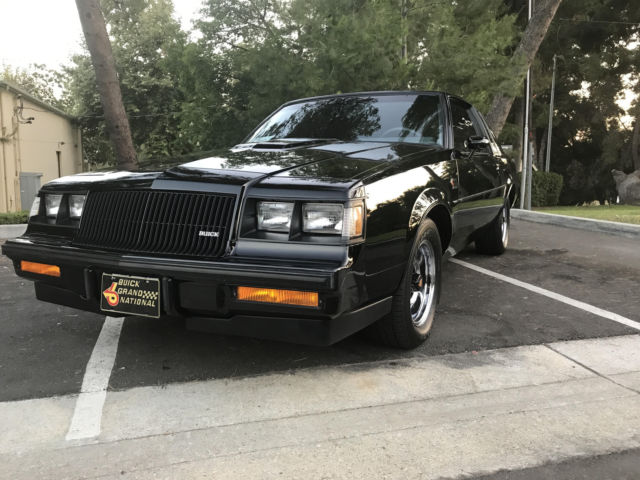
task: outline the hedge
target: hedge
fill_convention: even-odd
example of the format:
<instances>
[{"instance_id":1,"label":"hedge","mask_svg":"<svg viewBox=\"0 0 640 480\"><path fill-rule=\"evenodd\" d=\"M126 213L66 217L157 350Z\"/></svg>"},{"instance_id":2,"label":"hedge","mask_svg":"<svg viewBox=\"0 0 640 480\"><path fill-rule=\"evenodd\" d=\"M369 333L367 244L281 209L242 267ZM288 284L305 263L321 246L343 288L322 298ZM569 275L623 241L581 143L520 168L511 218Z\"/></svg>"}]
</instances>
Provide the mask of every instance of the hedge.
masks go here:
<instances>
[{"instance_id":1,"label":"hedge","mask_svg":"<svg viewBox=\"0 0 640 480\"><path fill-rule=\"evenodd\" d=\"M537 207L554 206L558 205L559 198L563 185L563 177L559 174L551 172L533 171L532 182L532 194L531 201L532 207Z\"/></svg>"},{"instance_id":2,"label":"hedge","mask_svg":"<svg viewBox=\"0 0 640 480\"><path fill-rule=\"evenodd\" d=\"M18 211L20 212L0 213L0 225L5 224L22 224L27 223L28 219L29 211Z\"/></svg>"}]
</instances>

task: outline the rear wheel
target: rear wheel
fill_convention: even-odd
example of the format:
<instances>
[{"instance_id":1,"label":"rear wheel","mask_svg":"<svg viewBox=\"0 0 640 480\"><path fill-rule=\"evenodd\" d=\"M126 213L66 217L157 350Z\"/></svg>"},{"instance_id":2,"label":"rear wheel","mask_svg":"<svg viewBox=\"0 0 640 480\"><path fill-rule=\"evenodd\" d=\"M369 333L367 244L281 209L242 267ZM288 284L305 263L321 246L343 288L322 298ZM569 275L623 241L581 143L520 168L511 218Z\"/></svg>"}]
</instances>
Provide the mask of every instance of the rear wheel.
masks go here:
<instances>
[{"instance_id":1,"label":"rear wheel","mask_svg":"<svg viewBox=\"0 0 640 480\"><path fill-rule=\"evenodd\" d=\"M489 255L499 255L505 252L508 245L509 235L509 226L510 220L508 204L505 203L497 217L488 225L478 232L475 240L476 252Z\"/></svg>"},{"instance_id":2,"label":"rear wheel","mask_svg":"<svg viewBox=\"0 0 640 480\"><path fill-rule=\"evenodd\" d=\"M392 312L370 327L374 337L383 343L393 347L409 349L416 347L427 339L434 321L436 306L439 298L441 281L441 264L442 252L440 239L437 227L431 219L425 219L418 229L402 280L393 298Z\"/></svg>"}]
</instances>

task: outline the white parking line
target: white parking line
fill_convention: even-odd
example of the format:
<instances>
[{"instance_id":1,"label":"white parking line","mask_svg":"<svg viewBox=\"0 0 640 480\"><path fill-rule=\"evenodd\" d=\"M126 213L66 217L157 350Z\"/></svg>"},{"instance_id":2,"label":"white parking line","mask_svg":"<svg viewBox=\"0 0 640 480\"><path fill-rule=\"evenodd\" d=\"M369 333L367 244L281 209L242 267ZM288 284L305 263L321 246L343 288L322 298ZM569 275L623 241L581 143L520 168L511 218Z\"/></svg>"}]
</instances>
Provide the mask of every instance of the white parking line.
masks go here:
<instances>
[{"instance_id":1,"label":"white parking line","mask_svg":"<svg viewBox=\"0 0 640 480\"><path fill-rule=\"evenodd\" d=\"M66 436L66 440L73 440L93 438L100 434L101 426L102 411L106 397L106 392L109 380L116 356L119 339L123 323L123 318L106 317L97 341L87 365L80 394L77 399L69 430Z\"/></svg>"},{"instance_id":2,"label":"white parking line","mask_svg":"<svg viewBox=\"0 0 640 480\"><path fill-rule=\"evenodd\" d=\"M475 265L455 258L450 258L449 261L500 280L550 298L574 307L616 322L640 331L640 322L635 321L617 314L591 305L530 284Z\"/></svg>"}]
</instances>

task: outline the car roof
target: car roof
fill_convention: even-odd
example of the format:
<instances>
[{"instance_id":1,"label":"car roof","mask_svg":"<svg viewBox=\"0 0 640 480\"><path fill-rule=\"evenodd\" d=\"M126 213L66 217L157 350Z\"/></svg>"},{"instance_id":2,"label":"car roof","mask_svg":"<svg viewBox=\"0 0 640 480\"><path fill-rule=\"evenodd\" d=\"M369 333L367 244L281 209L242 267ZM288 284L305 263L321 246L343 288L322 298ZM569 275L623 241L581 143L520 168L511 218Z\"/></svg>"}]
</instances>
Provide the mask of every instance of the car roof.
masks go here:
<instances>
[{"instance_id":1,"label":"car roof","mask_svg":"<svg viewBox=\"0 0 640 480\"><path fill-rule=\"evenodd\" d=\"M468 103L463 99L455 95L442 91L431 91L409 90L400 90L396 91L392 90L387 90L385 91L368 91L345 93L316 96L292 100L285 103L280 107L283 107L292 104L323 99L356 96L372 96L395 95L444 95L459 99L466 103Z\"/></svg>"}]
</instances>

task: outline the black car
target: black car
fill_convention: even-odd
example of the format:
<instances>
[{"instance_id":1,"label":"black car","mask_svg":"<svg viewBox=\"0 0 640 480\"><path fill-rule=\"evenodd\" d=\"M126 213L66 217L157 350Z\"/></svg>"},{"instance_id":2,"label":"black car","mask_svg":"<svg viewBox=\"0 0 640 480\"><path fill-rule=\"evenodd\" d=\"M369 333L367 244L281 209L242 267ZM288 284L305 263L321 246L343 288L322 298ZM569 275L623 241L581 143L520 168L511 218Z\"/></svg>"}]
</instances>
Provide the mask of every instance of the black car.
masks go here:
<instances>
[{"instance_id":1,"label":"black car","mask_svg":"<svg viewBox=\"0 0 640 480\"><path fill-rule=\"evenodd\" d=\"M41 300L114 316L184 317L189 328L328 346L365 327L388 345L411 349L424 341L431 330L441 289L441 263L444 255L453 255L473 240L479 253L501 254L507 245L514 170L501 151L482 116L467 102L442 92L369 92L309 98L286 103L260 124L242 143L223 153L158 172L123 172L85 173L56 180L44 185L34 203L25 235L6 242L1 251L13 260L17 275L34 280L36 296Z\"/></svg>"}]
</instances>

